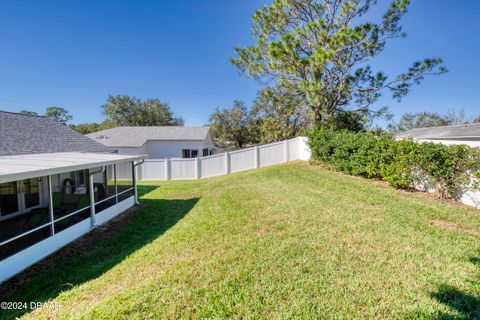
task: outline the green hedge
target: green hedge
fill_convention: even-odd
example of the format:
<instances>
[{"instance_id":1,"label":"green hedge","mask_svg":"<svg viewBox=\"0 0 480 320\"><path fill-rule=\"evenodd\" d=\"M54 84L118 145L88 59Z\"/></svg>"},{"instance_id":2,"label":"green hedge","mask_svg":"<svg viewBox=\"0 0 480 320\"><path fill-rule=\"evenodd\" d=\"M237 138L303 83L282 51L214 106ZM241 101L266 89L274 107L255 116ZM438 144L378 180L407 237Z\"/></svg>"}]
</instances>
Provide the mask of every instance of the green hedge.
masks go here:
<instances>
[{"instance_id":1,"label":"green hedge","mask_svg":"<svg viewBox=\"0 0 480 320\"><path fill-rule=\"evenodd\" d=\"M471 176L480 176L480 149L461 145L453 145L449 146L435 143L416 143L411 140L403 140L397 141L390 135L377 136L371 133L357 133L346 131L334 131L326 129L317 129L310 134L310 145L312 152L312 158L322 163L327 167L353 175L384 180L396 187L403 188L410 188L418 183L420 179L427 181L444 197L457 198L460 191L467 187L478 189L478 185L472 183Z\"/></svg>"}]
</instances>

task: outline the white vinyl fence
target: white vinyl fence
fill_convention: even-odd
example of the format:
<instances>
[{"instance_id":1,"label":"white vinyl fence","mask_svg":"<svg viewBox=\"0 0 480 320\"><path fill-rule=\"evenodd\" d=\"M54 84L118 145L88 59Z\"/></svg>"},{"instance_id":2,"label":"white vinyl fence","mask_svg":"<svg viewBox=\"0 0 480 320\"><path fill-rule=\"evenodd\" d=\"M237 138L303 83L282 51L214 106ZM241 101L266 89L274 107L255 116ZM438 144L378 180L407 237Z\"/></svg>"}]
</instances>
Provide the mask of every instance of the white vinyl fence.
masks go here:
<instances>
[{"instance_id":1,"label":"white vinyl fence","mask_svg":"<svg viewBox=\"0 0 480 320\"><path fill-rule=\"evenodd\" d=\"M180 180L197 179L218 176L272 165L295 160L310 160L310 153L307 138L303 137L298 137L290 140L233 151L204 157L184 159L180 158L164 159L146 159L142 165L136 167L136 173L138 181L153 180ZM132 172L131 166L123 168L117 167L117 180L130 179Z\"/></svg>"},{"instance_id":2,"label":"white vinyl fence","mask_svg":"<svg viewBox=\"0 0 480 320\"><path fill-rule=\"evenodd\" d=\"M303 137L299 137L290 140L233 151L205 157L186 159L172 158L174 159L148 159L141 165L136 167L136 173L138 181L147 180L182 180L197 179L218 176L253 169L264 167L280 163L296 160L310 160L311 152L309 147L307 138ZM459 201L467 205L480 208L480 191L466 190L459 195ZM131 179L132 171L131 165L117 165L117 179L121 180L126 179ZM413 187L420 191L431 191L434 189L428 187L427 181L424 185L416 185Z\"/></svg>"}]
</instances>

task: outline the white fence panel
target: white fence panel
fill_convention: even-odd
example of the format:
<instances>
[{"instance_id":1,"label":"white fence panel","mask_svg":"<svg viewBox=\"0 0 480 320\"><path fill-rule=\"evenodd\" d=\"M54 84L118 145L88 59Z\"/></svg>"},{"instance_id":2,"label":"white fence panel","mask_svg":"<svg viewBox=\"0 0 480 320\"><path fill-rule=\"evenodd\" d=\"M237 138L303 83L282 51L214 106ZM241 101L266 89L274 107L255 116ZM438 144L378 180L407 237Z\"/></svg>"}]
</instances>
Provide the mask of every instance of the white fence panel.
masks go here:
<instances>
[{"instance_id":1,"label":"white fence panel","mask_svg":"<svg viewBox=\"0 0 480 320\"><path fill-rule=\"evenodd\" d=\"M165 161L164 159L160 159L158 160L146 160L143 164L139 166L141 169L141 174L142 180L166 180L165 173Z\"/></svg>"},{"instance_id":2,"label":"white fence panel","mask_svg":"<svg viewBox=\"0 0 480 320\"><path fill-rule=\"evenodd\" d=\"M119 180L131 180L132 178L132 164L131 162L128 162L124 163L116 164L116 179Z\"/></svg>"},{"instance_id":3,"label":"white fence panel","mask_svg":"<svg viewBox=\"0 0 480 320\"><path fill-rule=\"evenodd\" d=\"M299 137L293 139L261 146L229 152L227 158L225 154L219 154L210 156L191 159L183 159L179 158L169 159L167 164L165 159L148 159L141 165L136 167L138 180L179 180L203 178L210 177L257 168L294 160L310 160L310 152L307 139L303 137ZM126 164L121 164L117 166L117 179L122 180L131 179L132 171L130 162Z\"/></svg>"},{"instance_id":4,"label":"white fence panel","mask_svg":"<svg viewBox=\"0 0 480 320\"><path fill-rule=\"evenodd\" d=\"M220 154L216 155L200 158L201 173L201 177L211 177L225 174L226 173L225 162L225 154Z\"/></svg>"},{"instance_id":5,"label":"white fence panel","mask_svg":"<svg viewBox=\"0 0 480 320\"><path fill-rule=\"evenodd\" d=\"M256 168L255 167L255 148L250 148L248 149L233 151L229 153L230 157L230 172L237 172Z\"/></svg>"},{"instance_id":6,"label":"white fence panel","mask_svg":"<svg viewBox=\"0 0 480 320\"><path fill-rule=\"evenodd\" d=\"M263 167L284 162L286 162L285 155L285 142L280 142L276 143L262 146L259 146L260 163L260 167Z\"/></svg>"},{"instance_id":7,"label":"white fence panel","mask_svg":"<svg viewBox=\"0 0 480 320\"><path fill-rule=\"evenodd\" d=\"M170 159L170 175L172 180L195 179L196 179L196 159L195 158L191 159Z\"/></svg>"},{"instance_id":8,"label":"white fence panel","mask_svg":"<svg viewBox=\"0 0 480 320\"><path fill-rule=\"evenodd\" d=\"M288 160L290 161L292 160L296 160L300 159L299 153L300 149L300 138L295 138L287 141L288 147Z\"/></svg>"}]
</instances>

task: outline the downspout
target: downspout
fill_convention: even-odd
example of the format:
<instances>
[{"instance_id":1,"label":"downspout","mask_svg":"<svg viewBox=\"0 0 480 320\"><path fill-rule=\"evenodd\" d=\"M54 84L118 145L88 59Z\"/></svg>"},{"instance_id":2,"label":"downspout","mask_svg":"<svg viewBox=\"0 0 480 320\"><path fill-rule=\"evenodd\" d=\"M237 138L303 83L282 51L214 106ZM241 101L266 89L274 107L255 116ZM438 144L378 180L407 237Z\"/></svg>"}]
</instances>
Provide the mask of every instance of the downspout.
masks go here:
<instances>
[{"instance_id":1,"label":"downspout","mask_svg":"<svg viewBox=\"0 0 480 320\"><path fill-rule=\"evenodd\" d=\"M143 158L140 162L136 163L133 164L133 174L134 192L134 202L137 206L138 205L140 204L138 200L137 186L136 179L136 170L135 168L140 165L144 163L145 161Z\"/></svg>"},{"instance_id":2,"label":"downspout","mask_svg":"<svg viewBox=\"0 0 480 320\"><path fill-rule=\"evenodd\" d=\"M105 166L101 166L103 167L99 170L95 171L90 171L89 169L89 190L90 204L91 224L92 227L95 227L96 223L95 214L95 205L94 192L94 188L93 175L105 172Z\"/></svg>"}]
</instances>

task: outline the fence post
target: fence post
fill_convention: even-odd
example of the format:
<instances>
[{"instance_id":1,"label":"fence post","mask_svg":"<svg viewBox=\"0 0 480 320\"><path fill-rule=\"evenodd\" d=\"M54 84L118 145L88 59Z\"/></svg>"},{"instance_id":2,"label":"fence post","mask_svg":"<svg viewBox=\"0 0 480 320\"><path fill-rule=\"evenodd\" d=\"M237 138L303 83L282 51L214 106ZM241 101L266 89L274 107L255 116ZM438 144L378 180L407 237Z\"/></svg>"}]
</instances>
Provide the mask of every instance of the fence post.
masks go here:
<instances>
[{"instance_id":1,"label":"fence post","mask_svg":"<svg viewBox=\"0 0 480 320\"><path fill-rule=\"evenodd\" d=\"M229 174L230 172L230 160L229 153L227 150L225 153L225 174Z\"/></svg>"},{"instance_id":2,"label":"fence post","mask_svg":"<svg viewBox=\"0 0 480 320\"><path fill-rule=\"evenodd\" d=\"M196 157L195 163L196 175L196 179L200 179L201 175L201 167L200 158L198 157Z\"/></svg>"},{"instance_id":3,"label":"fence post","mask_svg":"<svg viewBox=\"0 0 480 320\"><path fill-rule=\"evenodd\" d=\"M311 157L311 150L309 145L308 138L304 137L299 137L299 158L300 160L309 161Z\"/></svg>"},{"instance_id":4,"label":"fence post","mask_svg":"<svg viewBox=\"0 0 480 320\"><path fill-rule=\"evenodd\" d=\"M166 158L165 161L165 180L170 180L170 162L168 158Z\"/></svg>"},{"instance_id":5,"label":"fence post","mask_svg":"<svg viewBox=\"0 0 480 320\"><path fill-rule=\"evenodd\" d=\"M260 166L260 158L259 149L258 145L255 145L254 148L254 158L255 164L254 164L256 169L258 169Z\"/></svg>"},{"instance_id":6,"label":"fence post","mask_svg":"<svg viewBox=\"0 0 480 320\"><path fill-rule=\"evenodd\" d=\"M288 162L289 160L289 153L288 144L288 140L284 140L284 162Z\"/></svg>"}]
</instances>

